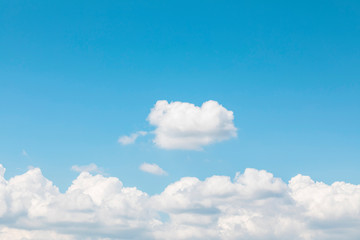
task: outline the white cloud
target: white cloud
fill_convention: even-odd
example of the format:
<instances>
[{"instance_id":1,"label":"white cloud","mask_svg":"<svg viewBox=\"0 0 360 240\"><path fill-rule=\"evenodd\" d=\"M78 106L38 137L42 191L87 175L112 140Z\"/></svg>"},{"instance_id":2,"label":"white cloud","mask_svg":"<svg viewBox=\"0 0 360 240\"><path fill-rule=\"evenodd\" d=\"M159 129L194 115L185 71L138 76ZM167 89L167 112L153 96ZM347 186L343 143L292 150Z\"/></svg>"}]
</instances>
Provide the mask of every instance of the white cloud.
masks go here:
<instances>
[{"instance_id":1,"label":"white cloud","mask_svg":"<svg viewBox=\"0 0 360 240\"><path fill-rule=\"evenodd\" d=\"M135 143L136 139L140 136L144 136L148 133L144 131L139 131L135 133L134 133L129 136L123 136L119 137L118 142L122 144L123 145L127 145Z\"/></svg>"},{"instance_id":2,"label":"white cloud","mask_svg":"<svg viewBox=\"0 0 360 240\"><path fill-rule=\"evenodd\" d=\"M183 102L173 102L169 103L165 100L157 101L157 102L147 118L149 122L157 128L154 130L155 136L154 142L158 147L166 149L176 149L201 150L203 146L216 142L219 142L236 136L236 132L237 130L233 123L233 112L226 109L216 101L208 101L203 103L201 107L195 106L194 104Z\"/></svg>"},{"instance_id":3,"label":"white cloud","mask_svg":"<svg viewBox=\"0 0 360 240\"><path fill-rule=\"evenodd\" d=\"M227 176L212 176L202 181L193 177L185 177L167 186L161 194L151 196L135 188L124 187L118 178L91 174L87 172L81 172L65 193L61 193L53 183L44 177L39 168L34 168L21 175L16 176L8 180L4 179L5 170L0 164L0 239L10 240L61 239L67 240L80 239L98 240L135 239L243 239L253 240L269 239L330 240L341 239L354 240L360 237L360 186L342 182L336 182L330 185L313 181L310 177L299 175L292 178L288 184L265 170L247 169L242 173L238 173L233 180Z\"/></svg>"},{"instance_id":4,"label":"white cloud","mask_svg":"<svg viewBox=\"0 0 360 240\"><path fill-rule=\"evenodd\" d=\"M92 163L88 165L79 166L77 165L72 166L71 169L72 170L76 172L81 172L98 173L102 173L102 171L96 164Z\"/></svg>"},{"instance_id":5,"label":"white cloud","mask_svg":"<svg viewBox=\"0 0 360 240\"><path fill-rule=\"evenodd\" d=\"M167 172L165 171L156 164L144 163L140 165L139 169L145 172L150 173L156 175L167 175Z\"/></svg>"}]
</instances>

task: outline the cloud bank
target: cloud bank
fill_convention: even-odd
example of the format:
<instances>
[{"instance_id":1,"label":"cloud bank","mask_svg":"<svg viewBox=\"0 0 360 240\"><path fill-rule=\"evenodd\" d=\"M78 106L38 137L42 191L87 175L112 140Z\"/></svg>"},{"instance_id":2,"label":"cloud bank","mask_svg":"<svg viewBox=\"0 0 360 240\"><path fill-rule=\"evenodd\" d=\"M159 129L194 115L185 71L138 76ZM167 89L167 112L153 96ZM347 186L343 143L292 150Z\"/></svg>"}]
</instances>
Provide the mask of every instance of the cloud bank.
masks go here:
<instances>
[{"instance_id":1,"label":"cloud bank","mask_svg":"<svg viewBox=\"0 0 360 240\"><path fill-rule=\"evenodd\" d=\"M37 239L62 239L66 240L85 239L93 240L138 239L282 239L320 240L341 239L354 240L360 237L360 186L342 182L336 182L331 185L313 181L309 176L297 175L287 183L263 170L247 169L242 173L237 173L233 180L227 176L213 176L202 181L193 177L186 177L167 186L161 194L150 196L146 193L135 188L124 187L118 178L91 174L87 172L81 172L65 193L61 193L55 185L43 176L40 169L35 168L8 180L4 179L5 168L0 166L0 239L8 240Z\"/></svg>"},{"instance_id":2,"label":"cloud bank","mask_svg":"<svg viewBox=\"0 0 360 240\"><path fill-rule=\"evenodd\" d=\"M167 175L167 172L165 171L156 164L144 163L142 164L141 164L139 168L140 170L151 174L158 175Z\"/></svg>"},{"instance_id":3,"label":"cloud bank","mask_svg":"<svg viewBox=\"0 0 360 240\"><path fill-rule=\"evenodd\" d=\"M174 149L201 150L203 146L205 146L215 142L219 142L236 136L236 129L233 123L233 112L226 109L217 102L211 100L203 103L201 107L196 106L193 104L185 102L173 102L169 103L164 100L160 100L155 104L147 118L150 124L155 126L156 128L154 132L155 136L154 142L158 147L166 149Z\"/></svg>"}]
</instances>

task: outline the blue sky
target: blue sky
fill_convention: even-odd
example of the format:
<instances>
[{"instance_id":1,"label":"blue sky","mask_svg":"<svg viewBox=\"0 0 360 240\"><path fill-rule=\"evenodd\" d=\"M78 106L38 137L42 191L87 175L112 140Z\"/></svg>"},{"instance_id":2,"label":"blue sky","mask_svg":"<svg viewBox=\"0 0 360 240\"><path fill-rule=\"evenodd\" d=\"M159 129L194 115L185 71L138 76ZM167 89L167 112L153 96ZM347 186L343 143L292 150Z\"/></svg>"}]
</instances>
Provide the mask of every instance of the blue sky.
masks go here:
<instances>
[{"instance_id":1,"label":"blue sky","mask_svg":"<svg viewBox=\"0 0 360 240\"><path fill-rule=\"evenodd\" d=\"M168 184L186 176L194 176L202 179L214 175L232 176L248 167L267 170L285 181L300 173L326 183L344 181L359 185L360 149L360 57L360 5L358 1L230 1L225 3L218 1L75 1L0 1L0 161L7 169L6 178L25 173L30 165L38 168L64 192L78 173L71 171L71 166L95 163L105 174L119 178L127 186L134 186L151 194L161 192ZM189 102L198 106L213 99L234 113L234 124L238 129L236 138L205 146L203 151L177 150L165 150L153 145L151 134L138 139L135 144L123 146L117 142L119 137L141 130L150 131L155 129L145 120L158 100ZM167 172L168 176L156 176L140 171L139 167L144 162L155 163ZM28 156L21 154L24 149Z\"/></svg>"}]
</instances>

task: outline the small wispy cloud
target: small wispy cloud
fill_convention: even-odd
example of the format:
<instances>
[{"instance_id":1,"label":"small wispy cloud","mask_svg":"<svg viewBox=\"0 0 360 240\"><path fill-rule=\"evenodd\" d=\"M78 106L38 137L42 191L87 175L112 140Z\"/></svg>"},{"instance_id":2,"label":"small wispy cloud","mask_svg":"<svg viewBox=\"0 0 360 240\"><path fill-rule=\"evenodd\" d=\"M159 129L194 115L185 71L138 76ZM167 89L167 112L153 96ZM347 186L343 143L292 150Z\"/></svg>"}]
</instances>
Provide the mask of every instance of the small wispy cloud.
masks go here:
<instances>
[{"instance_id":1,"label":"small wispy cloud","mask_svg":"<svg viewBox=\"0 0 360 240\"><path fill-rule=\"evenodd\" d=\"M160 167L156 164L144 163L142 164L141 164L139 168L140 170L151 174L158 175L168 175L166 171L165 171Z\"/></svg>"},{"instance_id":2,"label":"small wispy cloud","mask_svg":"<svg viewBox=\"0 0 360 240\"><path fill-rule=\"evenodd\" d=\"M144 136L148 133L144 131L139 131L137 132L132 134L128 136L124 135L124 136L119 137L118 142L123 145L127 145L135 143L136 139L140 136Z\"/></svg>"},{"instance_id":3,"label":"small wispy cloud","mask_svg":"<svg viewBox=\"0 0 360 240\"><path fill-rule=\"evenodd\" d=\"M103 172L96 164L92 163L88 165L79 166L77 165L72 166L71 169L72 170L76 172L81 172L98 173L103 173Z\"/></svg>"},{"instance_id":4,"label":"small wispy cloud","mask_svg":"<svg viewBox=\"0 0 360 240\"><path fill-rule=\"evenodd\" d=\"M28 157L29 156L26 150L24 148L22 151L22 156Z\"/></svg>"}]
</instances>

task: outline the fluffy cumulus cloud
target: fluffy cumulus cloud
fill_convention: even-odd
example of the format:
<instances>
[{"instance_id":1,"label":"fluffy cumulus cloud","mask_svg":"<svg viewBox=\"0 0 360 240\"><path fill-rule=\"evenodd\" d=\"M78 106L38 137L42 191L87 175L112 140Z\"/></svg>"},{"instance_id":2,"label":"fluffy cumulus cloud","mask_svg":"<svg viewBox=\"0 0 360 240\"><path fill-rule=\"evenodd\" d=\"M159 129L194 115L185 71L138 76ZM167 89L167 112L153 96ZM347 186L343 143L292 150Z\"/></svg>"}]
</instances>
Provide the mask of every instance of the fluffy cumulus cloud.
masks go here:
<instances>
[{"instance_id":1,"label":"fluffy cumulus cloud","mask_svg":"<svg viewBox=\"0 0 360 240\"><path fill-rule=\"evenodd\" d=\"M193 177L186 177L167 186L162 193L151 196L133 187L125 187L118 178L93 175L87 172L81 172L65 193L61 193L53 183L44 177L38 168L30 169L25 173L6 180L4 176L5 169L0 165L0 239L8 240L39 239L73 240L78 239L100 240L133 239L267 239L331 240L340 239L354 240L360 238L360 186L342 182L336 182L330 185L313 181L309 176L297 175L287 183L263 170L247 169L242 173L237 173L233 179L227 176L212 176L202 181Z\"/></svg>"},{"instance_id":2,"label":"fluffy cumulus cloud","mask_svg":"<svg viewBox=\"0 0 360 240\"><path fill-rule=\"evenodd\" d=\"M201 107L195 105L190 103L182 102L170 102L163 100L157 102L151 111L148 117L149 123L155 126L155 137L154 142L158 147L166 149L177 149L198 150L202 149L202 147L215 142L219 142L236 136L236 128L233 123L233 112L228 110L215 101L208 101L203 103Z\"/></svg>"},{"instance_id":3,"label":"fluffy cumulus cloud","mask_svg":"<svg viewBox=\"0 0 360 240\"><path fill-rule=\"evenodd\" d=\"M165 171L156 164L153 163L153 164L148 163L144 163L140 165L139 169L142 171L156 175L167 175L167 172Z\"/></svg>"}]
</instances>

